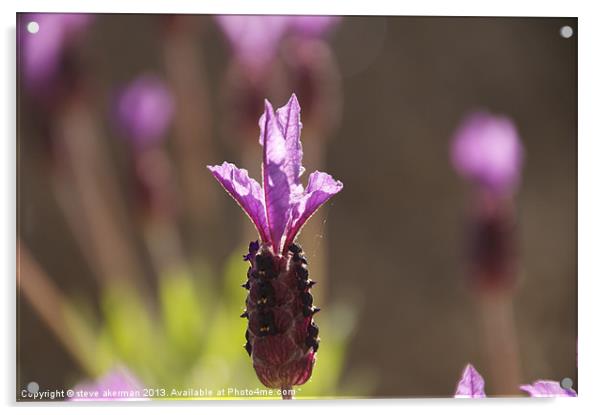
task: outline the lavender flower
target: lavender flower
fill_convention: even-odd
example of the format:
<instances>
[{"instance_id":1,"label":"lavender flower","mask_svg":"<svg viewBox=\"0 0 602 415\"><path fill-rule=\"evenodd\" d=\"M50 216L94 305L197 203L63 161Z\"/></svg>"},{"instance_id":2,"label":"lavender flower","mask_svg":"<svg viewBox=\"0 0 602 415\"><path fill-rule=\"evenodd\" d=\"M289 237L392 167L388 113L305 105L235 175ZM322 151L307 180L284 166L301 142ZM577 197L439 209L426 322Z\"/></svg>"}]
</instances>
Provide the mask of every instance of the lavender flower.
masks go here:
<instances>
[{"instance_id":1,"label":"lavender flower","mask_svg":"<svg viewBox=\"0 0 602 415\"><path fill-rule=\"evenodd\" d=\"M286 30L287 20L286 16L225 15L221 16L216 16L215 19L230 42L236 56L243 64L253 70L261 71L268 66L276 53L279 42Z\"/></svg>"},{"instance_id":2,"label":"lavender flower","mask_svg":"<svg viewBox=\"0 0 602 415\"><path fill-rule=\"evenodd\" d=\"M451 153L452 163L458 173L481 188L496 194L504 194L511 193L516 187L520 179L523 157L523 149L515 124L508 118L489 114L485 112L477 112L469 115L462 123L453 138Z\"/></svg>"},{"instance_id":3,"label":"lavender flower","mask_svg":"<svg viewBox=\"0 0 602 415\"><path fill-rule=\"evenodd\" d=\"M22 48L21 59L21 67L25 83L30 89L46 88L53 80L59 71L63 58L63 53L68 44L77 39L76 35L88 26L92 19L88 14L38 13L26 13L19 16L19 26L20 44ZM29 33L26 26L31 22L37 22L40 30L36 33Z\"/></svg>"},{"instance_id":4,"label":"lavender flower","mask_svg":"<svg viewBox=\"0 0 602 415\"><path fill-rule=\"evenodd\" d=\"M260 130L259 142L263 146L262 185L248 176L248 172L229 163L208 167L212 174L248 215L259 233L261 244L251 243L245 259L249 260L248 281L242 286L250 290L246 302L247 310L241 315L249 320L245 347L252 359L256 373L261 382L268 387L285 389L304 383L310 378L319 342L317 328L312 317L319 309L313 306L313 298L309 290L315 283L308 278L307 261L299 245L293 242L305 223L318 208L342 189L343 184L326 173L316 171L309 176L308 184L305 190L299 179L303 172L302 160L300 107L294 93L285 106L275 111L269 102L265 100L265 111L259 120Z\"/></svg>"},{"instance_id":5,"label":"lavender flower","mask_svg":"<svg viewBox=\"0 0 602 415\"><path fill-rule=\"evenodd\" d=\"M131 82L121 93L118 100L116 111L117 120L120 126L136 148L142 148L152 145L163 138L172 120L174 111L174 101L170 91L167 86L160 78L150 75L143 75Z\"/></svg>"},{"instance_id":6,"label":"lavender flower","mask_svg":"<svg viewBox=\"0 0 602 415\"><path fill-rule=\"evenodd\" d=\"M77 385L72 389L75 395L70 399L73 401L107 401L130 400L142 400L143 392L143 387L139 381L125 368L116 368L95 382L85 382Z\"/></svg>"},{"instance_id":7,"label":"lavender flower","mask_svg":"<svg viewBox=\"0 0 602 415\"><path fill-rule=\"evenodd\" d=\"M267 68L276 55L280 41L286 34L290 34L308 37L318 37L341 20L339 16L294 16L254 15L222 15L215 18L217 22L229 40L238 59L251 70L262 71Z\"/></svg>"},{"instance_id":8,"label":"lavender flower","mask_svg":"<svg viewBox=\"0 0 602 415\"><path fill-rule=\"evenodd\" d=\"M288 28L295 34L307 37L317 37L322 35L340 22L341 18L340 16L288 16Z\"/></svg>"},{"instance_id":9,"label":"lavender flower","mask_svg":"<svg viewBox=\"0 0 602 415\"><path fill-rule=\"evenodd\" d=\"M486 397L484 390L485 383L483 378L471 364L468 364L465 368L456 388L455 398L482 398Z\"/></svg>"},{"instance_id":10,"label":"lavender flower","mask_svg":"<svg viewBox=\"0 0 602 415\"><path fill-rule=\"evenodd\" d=\"M539 380L529 385L521 385L520 389L530 394L531 397L576 397L577 395L573 389L569 388L568 389L562 388L558 382L547 380Z\"/></svg>"},{"instance_id":11,"label":"lavender flower","mask_svg":"<svg viewBox=\"0 0 602 415\"><path fill-rule=\"evenodd\" d=\"M474 184L476 189L470 220L470 254L472 273L479 288L491 289L508 288L512 287L515 279L517 263L517 247L514 212L512 196L520 180L523 158L523 148L516 128L510 119L502 116L495 116L485 112L475 112L466 117L453 137L451 147L451 162L459 174Z\"/></svg>"}]
</instances>

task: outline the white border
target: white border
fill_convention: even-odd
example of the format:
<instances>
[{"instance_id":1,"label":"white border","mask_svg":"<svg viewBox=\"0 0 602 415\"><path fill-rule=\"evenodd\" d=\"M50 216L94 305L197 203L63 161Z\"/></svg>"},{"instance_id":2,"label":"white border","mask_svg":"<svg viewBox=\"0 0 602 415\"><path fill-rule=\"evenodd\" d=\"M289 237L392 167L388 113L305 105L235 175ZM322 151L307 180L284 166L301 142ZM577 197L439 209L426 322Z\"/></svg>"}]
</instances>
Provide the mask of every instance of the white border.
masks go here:
<instances>
[{"instance_id":1,"label":"white border","mask_svg":"<svg viewBox=\"0 0 602 415\"><path fill-rule=\"evenodd\" d=\"M599 407L601 363L600 356L602 349L600 327L602 284L602 271L599 264L602 248L598 243L602 235L602 133L600 96L602 98L601 15L596 2L503 0L496 3L464 0L399 2L395 4L390 0L315 0L224 0L220 1L184 0L152 0L138 1L108 0L93 2L58 0L21 0L17 2L0 1L4 37L1 46L0 82L2 94L0 126L4 132L2 139L1 188L3 199L1 210L2 245L0 251L3 290L0 299L4 322L0 345L1 366L0 385L0 404L9 407L7 412L33 413L36 405L13 403L15 378L15 179L15 102L14 31L16 11L56 11L152 13L198 13L299 14L395 15L510 16L547 16L578 17L579 65L579 226L579 386L580 398L542 401L525 400L489 400L478 402L442 400L417 400L301 402L280 402L178 403L178 410L191 413L231 411L245 414L264 413L267 408L292 414L324 409L362 414L376 406L378 411L390 413L423 411L450 414L481 413L485 410L493 414L523 409L559 414L586 411ZM111 407L115 412L164 413L167 405L159 402L144 406ZM84 407L54 404L36 407L50 414L81 413ZM86 405L86 411L105 414L106 410L101 404L94 406Z\"/></svg>"}]
</instances>

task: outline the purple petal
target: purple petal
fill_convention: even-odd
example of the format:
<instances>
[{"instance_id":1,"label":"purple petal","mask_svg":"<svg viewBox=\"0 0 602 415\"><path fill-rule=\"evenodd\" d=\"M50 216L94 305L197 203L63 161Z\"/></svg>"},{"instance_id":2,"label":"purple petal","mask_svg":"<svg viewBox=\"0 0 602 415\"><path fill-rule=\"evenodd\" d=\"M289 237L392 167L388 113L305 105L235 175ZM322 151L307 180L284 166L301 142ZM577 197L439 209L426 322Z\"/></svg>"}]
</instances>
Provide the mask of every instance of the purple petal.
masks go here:
<instances>
[{"instance_id":1,"label":"purple petal","mask_svg":"<svg viewBox=\"0 0 602 415\"><path fill-rule=\"evenodd\" d=\"M317 211L317 209L343 188L343 183L335 179L327 173L316 171L309 176L308 184L304 194L296 200L293 206L291 222L291 226L287 234L287 238L285 243L285 247L289 245L294 239L308 219Z\"/></svg>"},{"instance_id":2,"label":"purple petal","mask_svg":"<svg viewBox=\"0 0 602 415\"><path fill-rule=\"evenodd\" d=\"M284 168L286 174L290 185L294 193L301 193L303 189L300 183L300 177L304 171L302 164L303 153L300 138L302 124L300 120L300 113L301 109L299 103L295 94L292 94L287 104L276 111L278 121L286 141L286 158Z\"/></svg>"},{"instance_id":3,"label":"purple petal","mask_svg":"<svg viewBox=\"0 0 602 415\"><path fill-rule=\"evenodd\" d=\"M455 395L456 398L482 398L486 397L484 390L485 383L483 378L471 364L468 364L465 368L461 378L458 383Z\"/></svg>"},{"instance_id":4,"label":"purple petal","mask_svg":"<svg viewBox=\"0 0 602 415\"><path fill-rule=\"evenodd\" d=\"M225 161L222 165L211 166L207 166L213 175L220 183L223 187L237 202L249 217L254 224L261 238L265 242L270 242L269 235L269 231L266 218L262 190L259 184L253 179L248 176L247 170L238 168L234 165Z\"/></svg>"},{"instance_id":5,"label":"purple petal","mask_svg":"<svg viewBox=\"0 0 602 415\"><path fill-rule=\"evenodd\" d=\"M133 399L140 400L143 395L143 386L129 371L124 368L117 368L107 374L95 382L84 382L77 385L72 389L77 394L70 400L77 401L84 401L89 400L100 401L123 400ZM137 399L133 394L138 394ZM97 396L89 396L94 393ZM86 396L82 395L85 391ZM109 396L102 396L107 394Z\"/></svg>"},{"instance_id":6,"label":"purple petal","mask_svg":"<svg viewBox=\"0 0 602 415\"><path fill-rule=\"evenodd\" d=\"M572 389L566 389L562 388L558 382L547 380L539 380L529 385L521 385L520 389L530 394L531 397L575 397L577 396L576 392Z\"/></svg>"},{"instance_id":7,"label":"purple petal","mask_svg":"<svg viewBox=\"0 0 602 415\"><path fill-rule=\"evenodd\" d=\"M303 192L303 188L300 181L300 178L304 171L302 164L303 153L300 138L302 125L300 119L300 106L295 94L293 94L286 105L276 110L275 125L280 131L285 141L285 158L282 166L282 170L285 174L293 196ZM263 147L266 133L265 128L267 110L260 118L259 124L260 128L260 133L259 142Z\"/></svg>"},{"instance_id":8,"label":"purple petal","mask_svg":"<svg viewBox=\"0 0 602 415\"><path fill-rule=\"evenodd\" d=\"M523 157L523 148L515 125L509 118L494 116L485 112L478 112L470 115L462 122L452 141L451 155L452 163L458 173L476 184L494 192L508 192L514 190L520 179Z\"/></svg>"},{"instance_id":9,"label":"purple petal","mask_svg":"<svg viewBox=\"0 0 602 415\"><path fill-rule=\"evenodd\" d=\"M265 104L265 111L262 117L263 125L260 141L263 145L263 162L262 166L264 198L270 237L275 254L280 252L286 227L290 218L291 206L291 194L295 189L291 187L290 178L286 170L289 158L287 145L283 130L271 104L266 99Z\"/></svg>"}]
</instances>

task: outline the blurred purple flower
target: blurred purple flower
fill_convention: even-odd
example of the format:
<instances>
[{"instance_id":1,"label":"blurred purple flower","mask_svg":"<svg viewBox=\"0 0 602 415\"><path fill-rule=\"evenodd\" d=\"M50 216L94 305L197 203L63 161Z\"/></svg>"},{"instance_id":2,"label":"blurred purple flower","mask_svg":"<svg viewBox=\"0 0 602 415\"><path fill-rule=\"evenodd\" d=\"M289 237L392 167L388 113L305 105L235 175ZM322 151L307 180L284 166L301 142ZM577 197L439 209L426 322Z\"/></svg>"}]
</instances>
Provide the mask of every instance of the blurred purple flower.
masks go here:
<instances>
[{"instance_id":1,"label":"blurred purple flower","mask_svg":"<svg viewBox=\"0 0 602 415\"><path fill-rule=\"evenodd\" d=\"M495 116L485 112L476 112L466 117L455 134L452 142L451 153L451 162L459 174L482 188L498 194L505 194L514 190L520 180L523 157L523 149L518 132L513 122L508 117Z\"/></svg>"},{"instance_id":2,"label":"blurred purple flower","mask_svg":"<svg viewBox=\"0 0 602 415\"><path fill-rule=\"evenodd\" d=\"M461 378L458 383L455 395L455 398L482 398L486 397L484 390L485 383L483 378L471 364L468 364L464 370Z\"/></svg>"},{"instance_id":3,"label":"blurred purple flower","mask_svg":"<svg viewBox=\"0 0 602 415\"><path fill-rule=\"evenodd\" d=\"M252 70L263 71L271 62L276 55L279 43L287 33L310 37L320 36L340 20L340 16L287 16L265 15L222 15L214 17L230 42L237 58Z\"/></svg>"},{"instance_id":4,"label":"blurred purple flower","mask_svg":"<svg viewBox=\"0 0 602 415\"><path fill-rule=\"evenodd\" d=\"M290 30L296 34L309 37L318 37L325 33L340 22L342 16L288 16L288 23Z\"/></svg>"},{"instance_id":5,"label":"blurred purple flower","mask_svg":"<svg viewBox=\"0 0 602 415\"><path fill-rule=\"evenodd\" d=\"M577 395L575 391L570 388L566 389L561 387L561 386L558 382L546 380L539 380L529 385L521 385L520 389L530 394L531 397L576 397Z\"/></svg>"},{"instance_id":6,"label":"blurred purple flower","mask_svg":"<svg viewBox=\"0 0 602 415\"><path fill-rule=\"evenodd\" d=\"M343 188L343 184L326 173L316 171L309 176L307 188L303 188L300 178L304 170L302 163L302 148L300 140L301 125L300 118L300 106L294 93L285 106L275 111L269 101L265 100L265 111L260 120L260 143L263 147L263 186L248 176L247 170L238 168L232 164L225 161L222 165L208 166L213 175L248 215L256 227L263 242L271 246L275 255L285 251L305 223L314 212L331 197Z\"/></svg>"},{"instance_id":7,"label":"blurred purple flower","mask_svg":"<svg viewBox=\"0 0 602 415\"><path fill-rule=\"evenodd\" d=\"M103 401L126 400L147 400L142 398L143 394L143 387L139 381L125 368L116 368L95 382L84 382L79 384L72 388L75 394L71 399L73 401Z\"/></svg>"},{"instance_id":8,"label":"blurred purple flower","mask_svg":"<svg viewBox=\"0 0 602 415\"><path fill-rule=\"evenodd\" d=\"M269 65L275 54L277 49L278 43L286 29L287 20L286 16L225 15L214 17L228 39L238 59L244 64L254 70L260 71Z\"/></svg>"},{"instance_id":9,"label":"blurred purple flower","mask_svg":"<svg viewBox=\"0 0 602 415\"><path fill-rule=\"evenodd\" d=\"M26 13L19 16L19 37L21 49L21 68L26 85L33 89L41 88L52 82L60 67L65 47L72 41L77 38L77 34L86 28L92 20L92 16L86 14L40 13ZM40 30L36 33L31 33L26 29L30 22L37 22Z\"/></svg>"},{"instance_id":10,"label":"blurred purple flower","mask_svg":"<svg viewBox=\"0 0 602 415\"><path fill-rule=\"evenodd\" d=\"M174 112L174 101L170 91L165 83L157 77L150 75L143 75L132 82L119 94L116 111L117 120L127 137L136 148L142 148L151 145L164 138L166 131L172 120Z\"/></svg>"}]
</instances>

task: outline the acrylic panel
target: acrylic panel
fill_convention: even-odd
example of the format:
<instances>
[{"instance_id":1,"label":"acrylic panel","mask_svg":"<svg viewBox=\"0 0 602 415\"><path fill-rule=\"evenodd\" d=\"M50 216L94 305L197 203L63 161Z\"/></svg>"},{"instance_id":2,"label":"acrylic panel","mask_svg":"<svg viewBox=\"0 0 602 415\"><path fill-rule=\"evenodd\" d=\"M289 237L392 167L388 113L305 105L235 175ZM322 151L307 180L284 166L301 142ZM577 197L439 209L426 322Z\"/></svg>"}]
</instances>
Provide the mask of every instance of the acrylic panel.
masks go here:
<instances>
[{"instance_id":1,"label":"acrylic panel","mask_svg":"<svg viewBox=\"0 0 602 415\"><path fill-rule=\"evenodd\" d=\"M20 13L17 17L17 401L50 401L395 398L577 396L577 18L354 16L309 16Z\"/></svg>"}]
</instances>

